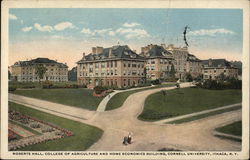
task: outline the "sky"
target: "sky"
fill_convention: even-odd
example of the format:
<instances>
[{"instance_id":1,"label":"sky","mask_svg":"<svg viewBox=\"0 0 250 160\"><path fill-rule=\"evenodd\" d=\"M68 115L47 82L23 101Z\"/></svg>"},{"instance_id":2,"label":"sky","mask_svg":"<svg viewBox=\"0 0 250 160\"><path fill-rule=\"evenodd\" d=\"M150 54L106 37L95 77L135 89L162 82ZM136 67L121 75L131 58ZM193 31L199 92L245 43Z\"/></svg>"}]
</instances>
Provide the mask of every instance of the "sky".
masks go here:
<instances>
[{"instance_id":1,"label":"sky","mask_svg":"<svg viewBox=\"0 0 250 160\"><path fill-rule=\"evenodd\" d=\"M188 26L187 35L187 39L189 46L189 52L201 59L216 58L224 58L228 60L241 60L242 55L243 27L243 23L242 10L238 9L191 9L143 8L47 8L13 8L9 10L9 66L20 60L28 60L40 57L45 57L56 60L59 62L66 63L71 68L75 66L77 61L81 59L83 52L87 54L91 53L91 47L97 46L110 47L118 44L123 45L127 45L138 53L141 53L141 47L151 44L173 44L176 46L185 46L183 39L184 26Z\"/></svg>"}]
</instances>

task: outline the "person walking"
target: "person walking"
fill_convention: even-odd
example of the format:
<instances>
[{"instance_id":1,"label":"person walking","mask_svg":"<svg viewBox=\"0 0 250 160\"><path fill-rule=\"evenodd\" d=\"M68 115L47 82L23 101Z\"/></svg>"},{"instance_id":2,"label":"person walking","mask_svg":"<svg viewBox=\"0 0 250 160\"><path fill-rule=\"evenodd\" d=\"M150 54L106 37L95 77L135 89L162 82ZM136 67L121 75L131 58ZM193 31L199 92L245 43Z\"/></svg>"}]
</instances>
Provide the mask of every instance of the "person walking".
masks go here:
<instances>
[{"instance_id":1,"label":"person walking","mask_svg":"<svg viewBox=\"0 0 250 160\"><path fill-rule=\"evenodd\" d=\"M129 133L128 138L128 142L130 145L132 141L132 137L131 133Z\"/></svg>"}]
</instances>

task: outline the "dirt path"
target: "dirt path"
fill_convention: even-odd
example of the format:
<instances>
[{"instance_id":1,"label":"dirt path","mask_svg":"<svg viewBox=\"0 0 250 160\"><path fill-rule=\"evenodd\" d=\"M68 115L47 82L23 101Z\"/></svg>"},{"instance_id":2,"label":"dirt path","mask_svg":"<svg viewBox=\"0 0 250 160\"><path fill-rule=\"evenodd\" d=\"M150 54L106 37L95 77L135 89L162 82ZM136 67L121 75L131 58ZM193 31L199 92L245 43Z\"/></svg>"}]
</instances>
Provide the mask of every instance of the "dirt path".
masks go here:
<instances>
[{"instance_id":1,"label":"dirt path","mask_svg":"<svg viewBox=\"0 0 250 160\"><path fill-rule=\"evenodd\" d=\"M164 124L156 124L149 122L138 121L137 116L143 111L144 102L147 96L163 89L164 88L157 88L135 93L129 96L124 103L122 107L114 110L102 112L92 112L87 116L81 115L85 118L79 118L80 115L75 111L71 111L70 114L76 113L77 117L72 116L68 114L60 113L50 110L55 106L47 103L46 109L42 110L53 114L99 127L104 130L104 134L100 140L89 148L88 150L105 151L120 151L124 150L137 151L158 150L162 148L173 148L181 150L195 151L199 150L214 151L214 150L219 151L223 150L232 151L237 151L241 149L241 145L240 143L227 140L223 140L213 136L213 130L219 126L231 123L241 119L241 110L221 114L196 121L191 122L178 125ZM133 135L133 143L126 146L122 144L123 137L128 135L130 131ZM186 83L181 85L184 87L190 87L190 83ZM60 106L60 112L67 112L68 110L64 111L63 106ZM33 104L29 104L29 107L33 106L35 108L36 101L33 101ZM165 87L166 90L174 89L176 87ZM74 109L75 107L70 109Z\"/></svg>"}]
</instances>

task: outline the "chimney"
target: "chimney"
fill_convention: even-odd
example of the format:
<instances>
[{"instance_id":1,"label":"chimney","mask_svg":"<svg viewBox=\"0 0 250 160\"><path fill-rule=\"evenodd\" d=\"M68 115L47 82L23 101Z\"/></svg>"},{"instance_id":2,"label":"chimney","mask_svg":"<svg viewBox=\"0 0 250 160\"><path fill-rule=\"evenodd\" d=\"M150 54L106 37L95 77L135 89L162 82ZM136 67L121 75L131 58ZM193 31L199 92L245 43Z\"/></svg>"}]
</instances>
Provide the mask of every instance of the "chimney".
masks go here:
<instances>
[{"instance_id":1,"label":"chimney","mask_svg":"<svg viewBox=\"0 0 250 160\"><path fill-rule=\"evenodd\" d=\"M96 54L99 54L103 52L103 47L96 47Z\"/></svg>"},{"instance_id":2,"label":"chimney","mask_svg":"<svg viewBox=\"0 0 250 160\"><path fill-rule=\"evenodd\" d=\"M95 54L96 54L96 49L97 51L96 47L92 47L92 53Z\"/></svg>"},{"instance_id":3,"label":"chimney","mask_svg":"<svg viewBox=\"0 0 250 160\"><path fill-rule=\"evenodd\" d=\"M161 44L161 46L165 49L166 49L166 45L165 44Z\"/></svg>"},{"instance_id":4,"label":"chimney","mask_svg":"<svg viewBox=\"0 0 250 160\"><path fill-rule=\"evenodd\" d=\"M112 48L109 48L109 56L107 57L111 58L112 56Z\"/></svg>"},{"instance_id":5,"label":"chimney","mask_svg":"<svg viewBox=\"0 0 250 160\"><path fill-rule=\"evenodd\" d=\"M208 62L208 66L212 66L212 59L209 59Z\"/></svg>"}]
</instances>

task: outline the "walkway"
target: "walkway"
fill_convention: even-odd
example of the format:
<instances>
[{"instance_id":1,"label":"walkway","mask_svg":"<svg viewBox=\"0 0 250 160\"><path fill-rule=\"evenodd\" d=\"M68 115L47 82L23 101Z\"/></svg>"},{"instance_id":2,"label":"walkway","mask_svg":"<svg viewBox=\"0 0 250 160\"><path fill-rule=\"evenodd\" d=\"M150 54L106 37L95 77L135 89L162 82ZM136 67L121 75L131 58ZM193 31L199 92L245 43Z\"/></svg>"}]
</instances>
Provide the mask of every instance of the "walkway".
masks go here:
<instances>
[{"instance_id":1,"label":"walkway","mask_svg":"<svg viewBox=\"0 0 250 160\"><path fill-rule=\"evenodd\" d=\"M193 113L184 115L171 118L161 120L157 121L156 121L153 123L159 124L163 124L174 121L186 118L190 118L191 117L200 115L216 111L221 110L232 108L238 106L242 105L240 104L242 103L236 103L238 104L234 104L221 107L207 110Z\"/></svg>"},{"instance_id":2,"label":"walkway","mask_svg":"<svg viewBox=\"0 0 250 160\"><path fill-rule=\"evenodd\" d=\"M102 100L98 106L96 111L100 112L104 112L108 103L108 102L112 97L118 93L130 91L134 90L138 90L143 89L155 87L153 85L151 86L144 87L134 88L123 90L114 90L114 92L113 92L108 95Z\"/></svg>"},{"instance_id":3,"label":"walkway","mask_svg":"<svg viewBox=\"0 0 250 160\"><path fill-rule=\"evenodd\" d=\"M160 125L150 122L139 121L137 118L142 111L144 106L144 102L147 97L148 96L163 89L170 90L176 87L167 87L165 88L156 88L135 93L129 96L120 108L114 110L102 112L88 111L74 107L62 105L58 105L54 103L44 103L43 105L41 100L21 99L27 101L24 103L29 103L28 107L37 108L37 109L77 121L95 126L104 130L104 134L98 142L91 146L88 150L95 151L125 151L123 150L132 151L151 151L158 150L162 148L173 148L186 151L199 151L203 150L210 151L220 151L224 150L229 151L237 151L241 150L241 143L221 139L214 136L213 133L214 129L221 126L232 123L241 119L241 110L223 113L221 114L205 118L198 121L175 125L169 124ZM130 131L133 135L133 144L125 146L122 144L123 137L128 135ZM190 87L190 83L181 84L181 87ZM12 97L11 101L15 100L17 97ZM79 114L80 111L83 114ZM28 101L32 100L32 102Z\"/></svg>"}]
</instances>

